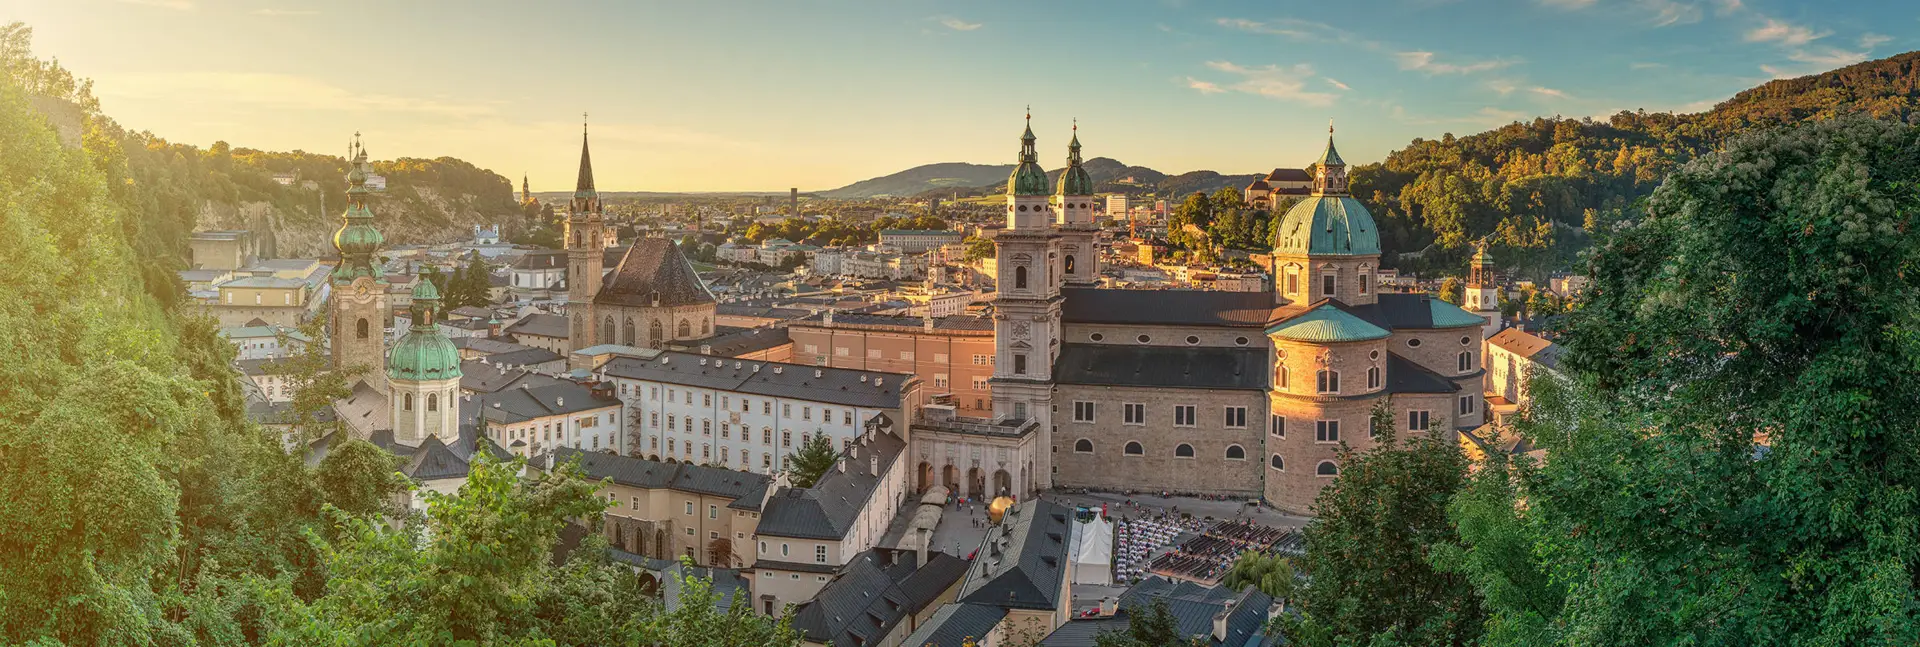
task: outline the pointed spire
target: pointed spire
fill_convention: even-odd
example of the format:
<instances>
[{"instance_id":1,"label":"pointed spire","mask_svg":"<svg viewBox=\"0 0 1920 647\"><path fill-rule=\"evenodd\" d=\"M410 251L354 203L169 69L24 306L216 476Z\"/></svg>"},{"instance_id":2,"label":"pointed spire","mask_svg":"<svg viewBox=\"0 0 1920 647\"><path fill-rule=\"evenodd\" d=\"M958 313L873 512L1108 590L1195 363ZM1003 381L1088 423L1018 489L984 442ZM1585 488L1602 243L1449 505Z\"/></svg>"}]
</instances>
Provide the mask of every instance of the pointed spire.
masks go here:
<instances>
[{"instance_id":1,"label":"pointed spire","mask_svg":"<svg viewBox=\"0 0 1920 647\"><path fill-rule=\"evenodd\" d=\"M1010 195L1045 196L1047 180L1045 173L1037 163L1036 138L1031 128L1030 105L1026 117L1026 126L1021 138L1021 148L1018 163L1009 177L1008 190Z\"/></svg>"},{"instance_id":2,"label":"pointed spire","mask_svg":"<svg viewBox=\"0 0 1920 647\"><path fill-rule=\"evenodd\" d=\"M1330 118L1328 127L1329 136L1327 146L1323 154L1315 163L1325 165L1335 165L1344 166L1344 162L1338 154L1334 144L1333 134L1334 128L1332 120Z\"/></svg>"},{"instance_id":3,"label":"pointed spire","mask_svg":"<svg viewBox=\"0 0 1920 647\"><path fill-rule=\"evenodd\" d=\"M582 148L575 194L575 198L597 198L591 164L586 118L587 114L583 112Z\"/></svg>"}]
</instances>

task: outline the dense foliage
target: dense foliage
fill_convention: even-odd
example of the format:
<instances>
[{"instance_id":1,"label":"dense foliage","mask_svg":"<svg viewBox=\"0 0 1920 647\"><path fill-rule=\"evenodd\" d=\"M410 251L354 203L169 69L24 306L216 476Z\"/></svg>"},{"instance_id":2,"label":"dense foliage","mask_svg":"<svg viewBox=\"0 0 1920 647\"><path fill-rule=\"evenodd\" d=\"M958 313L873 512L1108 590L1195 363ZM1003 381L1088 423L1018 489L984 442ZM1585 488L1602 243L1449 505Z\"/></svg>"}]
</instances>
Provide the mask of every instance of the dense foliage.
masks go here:
<instances>
[{"instance_id":1,"label":"dense foliage","mask_svg":"<svg viewBox=\"0 0 1920 647\"><path fill-rule=\"evenodd\" d=\"M933 216L922 215L902 217L882 216L864 224L840 218L829 218L813 221L797 218L788 218L777 223L755 223L749 226L744 235L745 240L755 244L774 238L820 246L853 246L870 244L878 241L880 231L891 229L943 230L949 227L944 220Z\"/></svg>"},{"instance_id":2,"label":"dense foliage","mask_svg":"<svg viewBox=\"0 0 1920 647\"><path fill-rule=\"evenodd\" d=\"M828 436L823 433L807 438L797 450L786 457L785 464L789 466L791 478L794 486L803 488L812 486L838 462L838 450Z\"/></svg>"}]
</instances>

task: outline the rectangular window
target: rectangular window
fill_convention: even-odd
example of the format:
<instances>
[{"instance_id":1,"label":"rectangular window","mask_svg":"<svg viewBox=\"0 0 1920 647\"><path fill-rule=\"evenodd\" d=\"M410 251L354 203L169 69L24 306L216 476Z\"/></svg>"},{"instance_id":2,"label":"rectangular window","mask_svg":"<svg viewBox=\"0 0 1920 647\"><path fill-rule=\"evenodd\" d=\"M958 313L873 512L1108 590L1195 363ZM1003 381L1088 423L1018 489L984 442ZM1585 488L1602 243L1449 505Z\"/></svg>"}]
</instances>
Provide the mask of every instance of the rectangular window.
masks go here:
<instances>
[{"instance_id":1,"label":"rectangular window","mask_svg":"<svg viewBox=\"0 0 1920 647\"><path fill-rule=\"evenodd\" d=\"M991 355L976 354L972 356L972 363L975 365L989 365L991 360Z\"/></svg>"},{"instance_id":2,"label":"rectangular window","mask_svg":"<svg viewBox=\"0 0 1920 647\"><path fill-rule=\"evenodd\" d=\"M639 497L633 496L630 501L630 509L636 511L640 509Z\"/></svg>"},{"instance_id":3,"label":"rectangular window","mask_svg":"<svg viewBox=\"0 0 1920 647\"><path fill-rule=\"evenodd\" d=\"M1368 294L1371 275L1366 273L1360 273L1357 287L1359 294Z\"/></svg>"},{"instance_id":4,"label":"rectangular window","mask_svg":"<svg viewBox=\"0 0 1920 647\"><path fill-rule=\"evenodd\" d=\"M1332 297L1335 292L1335 276L1332 274L1326 274L1322 276L1322 297Z\"/></svg>"},{"instance_id":5,"label":"rectangular window","mask_svg":"<svg viewBox=\"0 0 1920 647\"><path fill-rule=\"evenodd\" d=\"M1475 403L1474 396L1470 395L1465 395L1460 398L1460 414L1465 415L1474 413L1475 409Z\"/></svg>"},{"instance_id":6,"label":"rectangular window","mask_svg":"<svg viewBox=\"0 0 1920 647\"><path fill-rule=\"evenodd\" d=\"M792 435L790 431L782 431L782 440L781 445L784 447L790 447L792 443Z\"/></svg>"},{"instance_id":7,"label":"rectangular window","mask_svg":"<svg viewBox=\"0 0 1920 647\"><path fill-rule=\"evenodd\" d=\"M1296 294L1299 292L1298 279L1298 274L1293 271L1288 271L1286 278L1286 291L1290 294Z\"/></svg>"},{"instance_id":8,"label":"rectangular window","mask_svg":"<svg viewBox=\"0 0 1920 647\"><path fill-rule=\"evenodd\" d=\"M649 417L649 426L656 427L656 429L659 425L659 412L650 412Z\"/></svg>"},{"instance_id":9,"label":"rectangular window","mask_svg":"<svg viewBox=\"0 0 1920 647\"><path fill-rule=\"evenodd\" d=\"M989 389L989 378L976 377L972 379L972 388L977 391L983 391Z\"/></svg>"},{"instance_id":10,"label":"rectangular window","mask_svg":"<svg viewBox=\"0 0 1920 647\"><path fill-rule=\"evenodd\" d=\"M803 406L802 409L803 412L802 419L808 421L812 420L811 411L811 406Z\"/></svg>"},{"instance_id":11,"label":"rectangular window","mask_svg":"<svg viewBox=\"0 0 1920 647\"><path fill-rule=\"evenodd\" d=\"M1430 412L1424 410L1408 412L1408 429L1411 431L1425 431L1429 429L1430 423Z\"/></svg>"},{"instance_id":12,"label":"rectangular window","mask_svg":"<svg viewBox=\"0 0 1920 647\"><path fill-rule=\"evenodd\" d=\"M866 356L870 359L882 359L883 355L881 350L877 349L869 349Z\"/></svg>"},{"instance_id":13,"label":"rectangular window","mask_svg":"<svg viewBox=\"0 0 1920 647\"><path fill-rule=\"evenodd\" d=\"M750 413L751 408L750 405L751 403L749 399L743 398L741 403L742 407L740 411L743 413Z\"/></svg>"},{"instance_id":14,"label":"rectangular window","mask_svg":"<svg viewBox=\"0 0 1920 647\"><path fill-rule=\"evenodd\" d=\"M1135 425L1145 425L1144 403L1125 403L1123 406L1123 420L1124 424Z\"/></svg>"},{"instance_id":15,"label":"rectangular window","mask_svg":"<svg viewBox=\"0 0 1920 647\"><path fill-rule=\"evenodd\" d=\"M1193 405L1176 405L1174 408L1174 426L1195 426L1197 418L1196 415L1196 407Z\"/></svg>"},{"instance_id":16,"label":"rectangular window","mask_svg":"<svg viewBox=\"0 0 1920 647\"><path fill-rule=\"evenodd\" d=\"M791 403L783 403L781 410L781 416L784 418L791 418Z\"/></svg>"},{"instance_id":17,"label":"rectangular window","mask_svg":"<svg viewBox=\"0 0 1920 647\"><path fill-rule=\"evenodd\" d=\"M667 431L673 431L677 429L677 416L669 415L667 418Z\"/></svg>"},{"instance_id":18,"label":"rectangular window","mask_svg":"<svg viewBox=\"0 0 1920 647\"><path fill-rule=\"evenodd\" d=\"M772 415L772 406L771 408L772 401L771 400L763 402L763 415Z\"/></svg>"},{"instance_id":19,"label":"rectangular window","mask_svg":"<svg viewBox=\"0 0 1920 647\"><path fill-rule=\"evenodd\" d=\"M1245 428L1247 425L1247 408L1242 406L1230 406L1225 408L1225 427L1230 428Z\"/></svg>"},{"instance_id":20,"label":"rectangular window","mask_svg":"<svg viewBox=\"0 0 1920 647\"><path fill-rule=\"evenodd\" d=\"M1285 438L1285 432L1286 422L1284 416L1274 415L1270 419L1270 434L1277 438Z\"/></svg>"},{"instance_id":21,"label":"rectangular window","mask_svg":"<svg viewBox=\"0 0 1920 647\"><path fill-rule=\"evenodd\" d=\"M770 429L763 428L762 441L763 445L772 445L772 433Z\"/></svg>"},{"instance_id":22,"label":"rectangular window","mask_svg":"<svg viewBox=\"0 0 1920 647\"><path fill-rule=\"evenodd\" d=\"M848 356L850 352L850 348L840 347L834 347L834 355L842 357Z\"/></svg>"},{"instance_id":23,"label":"rectangular window","mask_svg":"<svg viewBox=\"0 0 1920 647\"><path fill-rule=\"evenodd\" d=\"M827 548L823 545L817 545L815 555L817 563L826 563L827 559Z\"/></svg>"},{"instance_id":24,"label":"rectangular window","mask_svg":"<svg viewBox=\"0 0 1920 647\"><path fill-rule=\"evenodd\" d=\"M1023 354L1017 354L1013 356L1014 364L1013 372L1017 375L1023 375L1027 373L1027 356Z\"/></svg>"},{"instance_id":25,"label":"rectangular window","mask_svg":"<svg viewBox=\"0 0 1920 647\"><path fill-rule=\"evenodd\" d=\"M851 409L847 411L843 412L843 424L849 425L853 424L853 413Z\"/></svg>"},{"instance_id":26,"label":"rectangular window","mask_svg":"<svg viewBox=\"0 0 1920 647\"><path fill-rule=\"evenodd\" d=\"M730 423L723 422L720 426L721 428L721 437L724 439L730 439Z\"/></svg>"},{"instance_id":27,"label":"rectangular window","mask_svg":"<svg viewBox=\"0 0 1920 647\"><path fill-rule=\"evenodd\" d=\"M901 360L910 361L914 360L914 351L900 351L899 355Z\"/></svg>"},{"instance_id":28,"label":"rectangular window","mask_svg":"<svg viewBox=\"0 0 1920 647\"><path fill-rule=\"evenodd\" d=\"M939 373L934 375L934 386L937 388L945 388L949 386L949 375L944 373Z\"/></svg>"},{"instance_id":29,"label":"rectangular window","mask_svg":"<svg viewBox=\"0 0 1920 647\"><path fill-rule=\"evenodd\" d=\"M946 364L949 360L949 356L944 353L935 353L933 361L939 364Z\"/></svg>"},{"instance_id":30,"label":"rectangular window","mask_svg":"<svg viewBox=\"0 0 1920 647\"><path fill-rule=\"evenodd\" d=\"M712 421L709 419L702 419L701 424L703 436L711 436L712 432Z\"/></svg>"},{"instance_id":31,"label":"rectangular window","mask_svg":"<svg viewBox=\"0 0 1920 647\"><path fill-rule=\"evenodd\" d=\"M694 504L691 502L684 502L685 510L685 515L694 515Z\"/></svg>"},{"instance_id":32,"label":"rectangular window","mask_svg":"<svg viewBox=\"0 0 1920 647\"><path fill-rule=\"evenodd\" d=\"M718 515L717 509L717 505L710 504L708 507L709 519L717 519Z\"/></svg>"},{"instance_id":33,"label":"rectangular window","mask_svg":"<svg viewBox=\"0 0 1920 647\"><path fill-rule=\"evenodd\" d=\"M1316 422L1316 442L1329 443L1339 442L1339 420L1321 420Z\"/></svg>"},{"instance_id":34,"label":"rectangular window","mask_svg":"<svg viewBox=\"0 0 1920 647\"><path fill-rule=\"evenodd\" d=\"M804 344L803 347L803 352L810 354L818 354L818 346L815 344Z\"/></svg>"},{"instance_id":35,"label":"rectangular window","mask_svg":"<svg viewBox=\"0 0 1920 647\"><path fill-rule=\"evenodd\" d=\"M1319 393L1337 393L1340 389L1339 372L1328 370L1322 370L1318 372L1317 385Z\"/></svg>"},{"instance_id":36,"label":"rectangular window","mask_svg":"<svg viewBox=\"0 0 1920 647\"><path fill-rule=\"evenodd\" d=\"M723 445L720 449L720 459L722 463L729 462L731 459L730 448Z\"/></svg>"},{"instance_id":37,"label":"rectangular window","mask_svg":"<svg viewBox=\"0 0 1920 647\"><path fill-rule=\"evenodd\" d=\"M1095 403L1088 401L1074 401L1074 422L1091 423L1095 422Z\"/></svg>"}]
</instances>

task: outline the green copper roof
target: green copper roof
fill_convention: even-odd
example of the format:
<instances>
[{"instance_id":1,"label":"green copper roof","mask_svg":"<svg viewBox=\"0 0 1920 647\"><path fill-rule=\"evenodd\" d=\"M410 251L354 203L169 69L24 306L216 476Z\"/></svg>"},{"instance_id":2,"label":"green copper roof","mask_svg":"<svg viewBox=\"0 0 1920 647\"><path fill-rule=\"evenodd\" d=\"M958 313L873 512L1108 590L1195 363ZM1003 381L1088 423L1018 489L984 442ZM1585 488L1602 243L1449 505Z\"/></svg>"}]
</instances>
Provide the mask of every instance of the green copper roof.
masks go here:
<instances>
[{"instance_id":1,"label":"green copper roof","mask_svg":"<svg viewBox=\"0 0 1920 647\"><path fill-rule=\"evenodd\" d=\"M1316 162L1316 164L1323 165L1334 165L1345 166L1344 162L1338 154L1334 144L1333 139L1330 134L1327 146L1321 157Z\"/></svg>"},{"instance_id":2,"label":"green copper roof","mask_svg":"<svg viewBox=\"0 0 1920 647\"><path fill-rule=\"evenodd\" d=\"M1432 324L1433 328L1467 327L1480 326L1488 323L1487 319L1464 310L1458 306L1436 298L1429 300Z\"/></svg>"},{"instance_id":3,"label":"green copper roof","mask_svg":"<svg viewBox=\"0 0 1920 647\"><path fill-rule=\"evenodd\" d=\"M388 358L388 376L397 380L440 380L457 378L462 375L458 349L439 331L438 320L440 294L430 277L422 276L412 288L413 303L411 309L413 321L408 333L395 343Z\"/></svg>"},{"instance_id":4,"label":"green copper roof","mask_svg":"<svg viewBox=\"0 0 1920 647\"><path fill-rule=\"evenodd\" d=\"M1389 332L1331 305L1323 305L1306 313L1270 327L1265 331L1268 335L1294 341L1309 342L1350 342L1388 338Z\"/></svg>"},{"instance_id":5,"label":"green copper roof","mask_svg":"<svg viewBox=\"0 0 1920 647\"><path fill-rule=\"evenodd\" d=\"M1064 170L1059 179L1057 194L1064 196L1086 196L1094 194L1094 184L1089 174L1083 166L1080 153L1081 147L1076 133L1070 143L1069 148L1068 167Z\"/></svg>"},{"instance_id":6,"label":"green copper roof","mask_svg":"<svg viewBox=\"0 0 1920 647\"><path fill-rule=\"evenodd\" d=\"M1034 147L1035 137L1029 125L1022 136L1022 147L1018 164L1010 175L1008 182L1008 190L1010 194L1018 196L1044 196L1048 193L1046 172L1037 164L1037 154Z\"/></svg>"},{"instance_id":7,"label":"green copper roof","mask_svg":"<svg viewBox=\"0 0 1920 647\"><path fill-rule=\"evenodd\" d=\"M1314 195L1296 204L1285 215L1280 226L1280 239L1275 249L1275 254L1346 255L1377 255L1381 253L1378 233L1373 219L1367 209L1355 199L1346 195Z\"/></svg>"},{"instance_id":8,"label":"green copper roof","mask_svg":"<svg viewBox=\"0 0 1920 647\"><path fill-rule=\"evenodd\" d=\"M332 275L333 280L343 284L363 276L380 279L383 273L374 257L384 241L382 234L373 226L374 216L364 201L368 191L365 185L370 167L364 147L360 146L357 136L353 146L355 152L348 161L348 206L342 217L342 226L334 233L333 243L341 258L341 265Z\"/></svg>"}]
</instances>

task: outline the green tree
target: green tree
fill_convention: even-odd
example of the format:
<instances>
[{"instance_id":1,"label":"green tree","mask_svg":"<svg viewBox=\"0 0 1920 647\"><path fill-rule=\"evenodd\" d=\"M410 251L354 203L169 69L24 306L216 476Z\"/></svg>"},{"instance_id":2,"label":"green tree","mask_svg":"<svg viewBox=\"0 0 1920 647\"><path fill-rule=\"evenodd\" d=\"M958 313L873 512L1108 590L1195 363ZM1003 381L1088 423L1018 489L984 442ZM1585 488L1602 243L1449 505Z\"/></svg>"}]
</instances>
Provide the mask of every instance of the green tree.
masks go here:
<instances>
[{"instance_id":1,"label":"green tree","mask_svg":"<svg viewBox=\"0 0 1920 647\"><path fill-rule=\"evenodd\" d=\"M1439 292L1438 298L1448 303L1460 306L1464 301L1464 283L1457 277L1450 276L1443 279Z\"/></svg>"},{"instance_id":2,"label":"green tree","mask_svg":"<svg viewBox=\"0 0 1920 647\"><path fill-rule=\"evenodd\" d=\"M1536 468L1518 470L1525 513L1510 520L1526 537L1489 543L1526 542L1540 570L1565 588L1565 604L1536 631L1516 631L1508 644L1913 644L1920 641L1914 573L1920 570L1920 515L1913 514L1920 485L1920 440L1910 430L1920 414L1920 276L1920 238L1910 235L1920 215L1920 129L1851 117L1745 136L1675 172L1655 194L1642 221L1614 232L1591 260L1593 282L1569 322L1562 366L1574 380L1566 389L1536 378L1533 402L1517 427L1552 458ZM1552 606L1489 595L1502 622L1555 611Z\"/></svg>"},{"instance_id":3,"label":"green tree","mask_svg":"<svg viewBox=\"0 0 1920 647\"><path fill-rule=\"evenodd\" d=\"M1176 647L1205 645L1197 638L1187 638L1180 635L1177 621L1170 611L1164 599L1156 598L1142 608L1138 606L1128 610L1127 627L1124 631L1113 631L1103 632L1095 636L1095 646L1100 647Z\"/></svg>"},{"instance_id":4,"label":"green tree","mask_svg":"<svg viewBox=\"0 0 1920 647\"><path fill-rule=\"evenodd\" d=\"M397 513L395 496L403 489L403 479L397 471L400 463L399 457L366 441L342 434L343 438L334 444L316 468L316 483L328 504L353 515L378 517Z\"/></svg>"},{"instance_id":5,"label":"green tree","mask_svg":"<svg viewBox=\"0 0 1920 647\"><path fill-rule=\"evenodd\" d=\"M988 258L993 258L996 253L996 247L991 239L969 237L964 240L965 248L965 261L974 262Z\"/></svg>"},{"instance_id":6,"label":"green tree","mask_svg":"<svg viewBox=\"0 0 1920 647\"><path fill-rule=\"evenodd\" d=\"M1291 600L1297 587L1297 572L1290 557L1253 551L1246 551L1238 556L1223 580L1225 586L1237 591L1251 585L1277 600Z\"/></svg>"},{"instance_id":7,"label":"green tree","mask_svg":"<svg viewBox=\"0 0 1920 647\"><path fill-rule=\"evenodd\" d=\"M362 366L334 367L331 355L321 341L326 339L325 319L317 317L302 324L299 330L310 342L296 346L299 350L276 362L283 372L291 394L291 436L302 445L345 427L330 415L322 415L332 411L333 403L351 396L351 384L372 368ZM287 334L283 331L276 334L283 348L292 348Z\"/></svg>"},{"instance_id":8,"label":"green tree","mask_svg":"<svg viewBox=\"0 0 1920 647\"><path fill-rule=\"evenodd\" d=\"M1315 519L1306 527L1305 583L1292 598L1302 612L1297 616L1282 616L1280 624L1291 643L1316 646L1386 644L1435 646L1471 644L1479 635L1484 617L1479 596L1465 576L1435 569L1428 561L1429 546L1455 541L1455 532L1447 516L1448 502L1466 484L1467 460L1457 445L1426 434L1406 440L1397 437L1391 407L1384 403L1374 409L1371 428L1377 445L1363 453L1344 448L1339 452L1340 478L1322 490L1314 504ZM1451 428L1442 421L1435 421L1434 430Z\"/></svg>"},{"instance_id":9,"label":"green tree","mask_svg":"<svg viewBox=\"0 0 1920 647\"><path fill-rule=\"evenodd\" d=\"M809 437L795 452L787 456L786 463L791 471L791 479L795 487L810 487L817 482L819 478L832 468L838 460L838 453L831 440L824 434Z\"/></svg>"}]
</instances>

